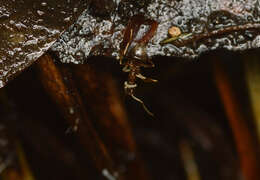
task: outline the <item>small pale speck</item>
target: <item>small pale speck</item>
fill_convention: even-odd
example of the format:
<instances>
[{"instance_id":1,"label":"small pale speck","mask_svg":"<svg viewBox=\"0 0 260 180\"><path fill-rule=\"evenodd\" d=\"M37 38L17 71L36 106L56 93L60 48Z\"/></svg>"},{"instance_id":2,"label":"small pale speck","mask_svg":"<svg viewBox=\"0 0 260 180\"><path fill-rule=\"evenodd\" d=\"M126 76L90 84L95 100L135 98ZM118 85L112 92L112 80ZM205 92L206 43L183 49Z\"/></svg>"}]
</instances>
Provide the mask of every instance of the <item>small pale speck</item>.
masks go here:
<instances>
[{"instance_id":1,"label":"small pale speck","mask_svg":"<svg viewBox=\"0 0 260 180\"><path fill-rule=\"evenodd\" d=\"M45 14L43 11L37 10L37 14L41 16Z\"/></svg>"},{"instance_id":2,"label":"small pale speck","mask_svg":"<svg viewBox=\"0 0 260 180\"><path fill-rule=\"evenodd\" d=\"M47 3L46 2L42 2L41 5L43 6L47 6Z\"/></svg>"},{"instance_id":3,"label":"small pale speck","mask_svg":"<svg viewBox=\"0 0 260 180\"><path fill-rule=\"evenodd\" d=\"M65 22L69 22L71 18L69 17L68 17L64 19Z\"/></svg>"}]
</instances>

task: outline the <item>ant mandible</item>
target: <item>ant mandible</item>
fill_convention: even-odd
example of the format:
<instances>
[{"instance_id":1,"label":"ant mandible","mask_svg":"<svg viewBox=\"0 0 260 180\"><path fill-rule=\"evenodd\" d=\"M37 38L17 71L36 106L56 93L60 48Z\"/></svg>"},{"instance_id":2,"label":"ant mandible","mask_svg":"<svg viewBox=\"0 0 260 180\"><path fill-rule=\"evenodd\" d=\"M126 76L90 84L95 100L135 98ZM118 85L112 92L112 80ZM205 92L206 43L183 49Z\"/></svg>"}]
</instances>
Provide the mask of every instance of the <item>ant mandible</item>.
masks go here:
<instances>
[{"instance_id":1,"label":"ant mandible","mask_svg":"<svg viewBox=\"0 0 260 180\"><path fill-rule=\"evenodd\" d=\"M154 116L147 108L141 99L137 98L134 94L135 89L137 86L136 81L137 77L145 82L157 82L157 80L145 77L141 73L141 67L148 68L154 67L153 62L148 58L146 50L146 46L149 41L154 35L156 31L158 26L157 22L153 20L147 19L142 15L136 15L132 17L129 21L127 26L125 30L123 40L120 45L120 65L124 65L123 70L124 72L128 72L128 80L124 82L124 87L126 94L130 96L135 100L142 104L145 110L149 115ZM141 25L149 25L150 27L148 31L140 38L136 39Z\"/></svg>"}]
</instances>

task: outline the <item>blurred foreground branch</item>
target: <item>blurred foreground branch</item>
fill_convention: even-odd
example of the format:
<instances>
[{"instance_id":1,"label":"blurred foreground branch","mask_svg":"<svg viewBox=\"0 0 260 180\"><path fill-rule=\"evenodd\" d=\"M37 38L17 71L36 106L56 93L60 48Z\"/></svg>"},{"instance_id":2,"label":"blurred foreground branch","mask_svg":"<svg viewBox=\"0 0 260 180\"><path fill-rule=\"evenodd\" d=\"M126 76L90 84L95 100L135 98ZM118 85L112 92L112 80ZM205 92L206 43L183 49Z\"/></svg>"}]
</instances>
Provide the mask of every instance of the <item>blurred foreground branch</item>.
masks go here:
<instances>
[{"instance_id":1,"label":"blurred foreground branch","mask_svg":"<svg viewBox=\"0 0 260 180\"><path fill-rule=\"evenodd\" d=\"M150 179L148 174L141 159L139 154L137 153L135 141L132 132L130 123L128 121L126 113L123 104L120 99L119 92L114 81L112 77L109 73L105 72L96 72L94 67L90 67L92 66L86 64L78 66L73 66L76 81L82 93L84 101L87 103L88 107L94 114L99 133L101 134L106 144L117 163L121 168L125 169L126 179L138 179L143 180Z\"/></svg>"},{"instance_id":2,"label":"blurred foreground branch","mask_svg":"<svg viewBox=\"0 0 260 180\"><path fill-rule=\"evenodd\" d=\"M246 180L257 180L260 178L259 173L259 166L257 158L257 154L256 150L257 146L255 145L251 134L246 123L246 119L242 111L241 107L233 90L231 82L221 63L218 58L214 62L216 83L223 103L230 126L233 132L234 138L237 148L238 154L240 158L240 163L243 174Z\"/></svg>"},{"instance_id":3,"label":"blurred foreground branch","mask_svg":"<svg viewBox=\"0 0 260 180\"><path fill-rule=\"evenodd\" d=\"M100 173L107 172L113 176L117 174L117 172L114 166L114 163L106 147L98 135L91 122L85 110L80 97L72 79L70 72L68 68L64 66L59 67L54 64L53 59L47 54L40 58L37 64L39 70L39 74L44 87L47 92L58 107L61 113L64 117L77 133L78 137L86 152L92 160L93 165L95 166Z\"/></svg>"}]
</instances>

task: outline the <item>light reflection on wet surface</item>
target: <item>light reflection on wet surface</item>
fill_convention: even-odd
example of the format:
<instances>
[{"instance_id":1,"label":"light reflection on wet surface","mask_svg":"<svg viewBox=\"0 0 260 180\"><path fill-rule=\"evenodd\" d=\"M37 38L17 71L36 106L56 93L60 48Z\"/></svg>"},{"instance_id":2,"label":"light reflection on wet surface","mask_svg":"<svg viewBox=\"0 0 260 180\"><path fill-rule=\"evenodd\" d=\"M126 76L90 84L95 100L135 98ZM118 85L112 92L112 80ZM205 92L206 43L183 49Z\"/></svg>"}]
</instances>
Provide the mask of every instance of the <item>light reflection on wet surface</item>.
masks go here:
<instances>
[{"instance_id":1,"label":"light reflection on wet surface","mask_svg":"<svg viewBox=\"0 0 260 180\"><path fill-rule=\"evenodd\" d=\"M85 7L86 1L80 1L72 0L68 1L58 0L54 1L50 0L22 0L12 1L0 0L0 87L2 87L12 76L30 65L48 49L68 26L73 22L86 6Z\"/></svg>"}]
</instances>

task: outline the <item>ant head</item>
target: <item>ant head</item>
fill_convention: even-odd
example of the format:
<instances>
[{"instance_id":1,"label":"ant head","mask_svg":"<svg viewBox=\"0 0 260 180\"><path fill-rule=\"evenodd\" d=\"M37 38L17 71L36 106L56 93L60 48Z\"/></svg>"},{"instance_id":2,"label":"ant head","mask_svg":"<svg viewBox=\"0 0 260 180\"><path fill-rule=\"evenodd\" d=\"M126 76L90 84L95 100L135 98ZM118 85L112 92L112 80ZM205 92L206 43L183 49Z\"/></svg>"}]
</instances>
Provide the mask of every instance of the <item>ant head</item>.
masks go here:
<instances>
[{"instance_id":1,"label":"ant head","mask_svg":"<svg viewBox=\"0 0 260 180\"><path fill-rule=\"evenodd\" d=\"M129 57L130 57L137 60L143 61L147 61L148 58L145 44L141 43L136 44L132 49L131 49L129 53Z\"/></svg>"}]
</instances>

